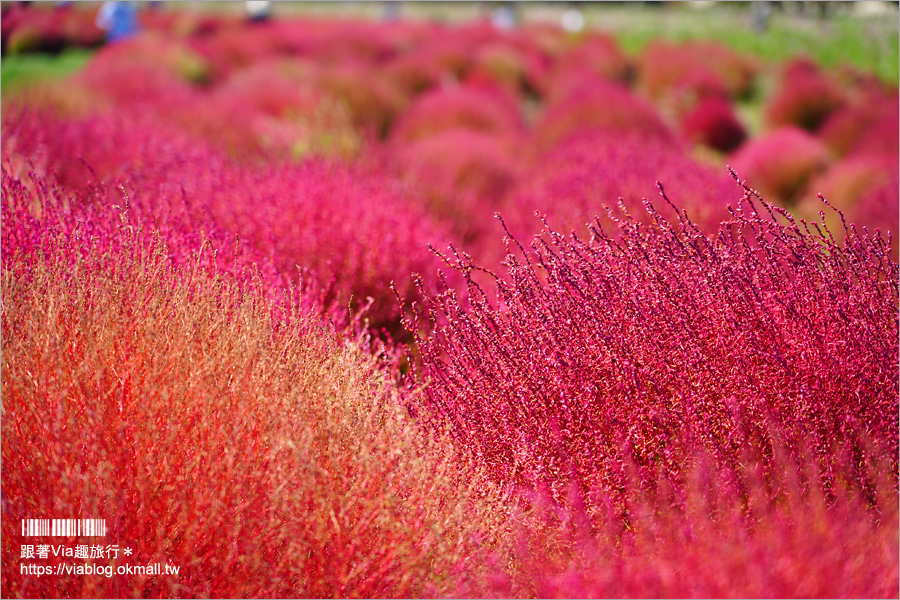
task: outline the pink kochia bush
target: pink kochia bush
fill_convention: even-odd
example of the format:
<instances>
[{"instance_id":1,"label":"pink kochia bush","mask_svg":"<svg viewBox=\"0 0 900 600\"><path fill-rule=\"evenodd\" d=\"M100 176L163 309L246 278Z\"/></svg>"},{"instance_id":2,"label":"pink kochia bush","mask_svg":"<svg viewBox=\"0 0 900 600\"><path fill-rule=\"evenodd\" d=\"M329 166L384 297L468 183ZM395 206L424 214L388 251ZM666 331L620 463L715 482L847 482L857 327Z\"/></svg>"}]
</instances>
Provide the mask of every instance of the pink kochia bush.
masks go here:
<instances>
[{"instance_id":1,"label":"pink kochia bush","mask_svg":"<svg viewBox=\"0 0 900 600\"><path fill-rule=\"evenodd\" d=\"M546 99L558 98L561 92L560 88L569 85L572 79L588 77L598 77L626 84L631 74L631 66L626 56L613 37L600 34L594 34L581 41L578 45L559 56L555 61L543 84L542 94Z\"/></svg>"},{"instance_id":2,"label":"pink kochia bush","mask_svg":"<svg viewBox=\"0 0 900 600\"><path fill-rule=\"evenodd\" d=\"M602 507L600 520L587 519L583 503L572 493L570 507L561 507L540 494L514 518L518 531L510 571L495 573L489 581L489 596L557 598L692 598L762 597L783 598L842 597L892 598L898 595L898 516L896 491L885 476L878 484L883 493L875 506L864 495L842 486L829 497L804 477L803 468L779 457L780 473L764 475L752 459L734 469L715 469L703 457L686 469L686 485L678 491L668 480L641 480L635 475L628 481L634 496L625 519L606 496L594 496ZM464 595L477 596L476 588L463 585Z\"/></svg>"},{"instance_id":3,"label":"pink kochia bush","mask_svg":"<svg viewBox=\"0 0 900 600\"><path fill-rule=\"evenodd\" d=\"M9 3L2 6L2 47L4 55L31 52L55 53L71 47L95 47L101 45L104 40L103 32L95 25L96 7L59 6L52 10L31 7L23 3Z\"/></svg>"},{"instance_id":4,"label":"pink kochia bush","mask_svg":"<svg viewBox=\"0 0 900 600\"><path fill-rule=\"evenodd\" d=\"M744 127L737 117L730 102L723 98L713 97L702 100L682 117L681 126L683 136L693 143L701 144L722 152L731 152L738 148L747 138L747 133Z\"/></svg>"},{"instance_id":5,"label":"pink kochia bush","mask_svg":"<svg viewBox=\"0 0 900 600\"><path fill-rule=\"evenodd\" d=\"M751 58L737 53L721 43L697 40L681 43L675 43L667 41L653 41L644 48L637 59L637 84L647 95L656 100L688 95L696 98L724 93L730 97L744 97L752 91L758 67Z\"/></svg>"},{"instance_id":6,"label":"pink kochia bush","mask_svg":"<svg viewBox=\"0 0 900 600\"><path fill-rule=\"evenodd\" d=\"M816 131L834 111L842 107L846 102L846 96L838 86L833 82L811 61L803 59L797 59L784 66L777 91L767 100L765 107L766 121L773 127L794 125L810 131Z\"/></svg>"},{"instance_id":7,"label":"pink kochia bush","mask_svg":"<svg viewBox=\"0 0 900 600\"><path fill-rule=\"evenodd\" d=\"M548 514L572 526L568 559L556 564L532 546L534 561L523 569L544 596L573 594L723 595L894 594L897 583L896 511L898 428L898 274L884 239L852 228L840 246L817 224L798 223L789 214L748 194L714 236L703 234L683 216L669 223L651 206L652 225L622 216L612 228L591 227L591 238L565 237L548 229L526 249L512 238L504 277L481 273L465 254L449 255L448 262L469 280L469 307L462 307L452 289L436 297L418 318L438 323L433 336L418 340L423 361L414 378L426 388L433 421L445 424L497 480L537 490L563 508ZM626 558L617 563L602 541L612 523L621 528L613 538ZM883 572L857 570L861 553L878 562ZM568 543L539 528L548 535L535 548ZM690 582L673 573L693 573L699 563L705 565ZM810 506L823 513L810 519Z\"/></svg>"},{"instance_id":8,"label":"pink kochia bush","mask_svg":"<svg viewBox=\"0 0 900 600\"><path fill-rule=\"evenodd\" d=\"M652 142L674 142L675 135L650 103L634 95L624 86L601 79L587 79L569 89L567 95L557 102L547 105L534 126L531 138L533 156L542 156L571 136L587 130L598 130L612 136L632 134L643 136Z\"/></svg>"},{"instance_id":9,"label":"pink kochia bush","mask_svg":"<svg viewBox=\"0 0 900 600\"><path fill-rule=\"evenodd\" d=\"M172 207L163 213L138 199L120 184L113 189L93 181L78 193L65 189L50 178L33 171L14 173L7 161L2 170L2 187L4 202L1 207L3 220L2 255L7 259L28 262L41 253L48 240L58 237L71 240L70 256L74 258L82 251L89 253L91 247L103 248L102 262L108 266L115 263L118 254L153 247L174 268L198 267L216 272L269 299L285 294L291 287L290 280L273 268L267 256L254 249L246 240L236 237L209 219ZM295 298L301 311L324 314L323 307L314 293ZM329 316L340 323L346 320L346 315L334 310ZM125 229L140 232L125 239L121 234Z\"/></svg>"},{"instance_id":10,"label":"pink kochia bush","mask_svg":"<svg viewBox=\"0 0 900 600\"><path fill-rule=\"evenodd\" d=\"M515 140L462 128L443 132L406 145L393 156L411 189L411 194L425 207L427 212L443 222L449 223L457 238L466 243L470 243L483 235L492 224L494 212L502 209L507 194L522 170L514 158Z\"/></svg>"},{"instance_id":11,"label":"pink kochia bush","mask_svg":"<svg viewBox=\"0 0 900 600\"><path fill-rule=\"evenodd\" d=\"M811 181L802 199L797 206L797 213L813 218L823 207L818 195L824 196L830 204L841 210L843 214L826 213L826 222L833 229L839 232L840 217L858 227L879 228L885 232L890 231L896 234L898 219L898 205L900 201L900 183L896 156L863 156L849 158L837 163L821 176ZM895 236L892 241L892 251L896 260L897 240Z\"/></svg>"},{"instance_id":12,"label":"pink kochia bush","mask_svg":"<svg viewBox=\"0 0 900 600\"><path fill-rule=\"evenodd\" d=\"M831 161L831 156L827 149L817 138L795 126L785 126L769 132L745 144L730 159L731 166L747 181L749 185L774 202L784 206L793 204L811 179L825 171Z\"/></svg>"},{"instance_id":13,"label":"pink kochia bush","mask_svg":"<svg viewBox=\"0 0 900 600\"><path fill-rule=\"evenodd\" d=\"M833 112L817 133L820 139L838 156L885 155L897 157L900 150L900 111L898 111L898 93L895 88L890 94L876 89L859 94L854 103L847 105Z\"/></svg>"},{"instance_id":14,"label":"pink kochia bush","mask_svg":"<svg viewBox=\"0 0 900 600\"><path fill-rule=\"evenodd\" d=\"M454 238L430 219L422 208L411 203L395 181L364 169L318 161L308 161L302 164L255 168L237 167L216 173L215 177L185 178L183 185L191 190L194 198L203 199L212 218L224 228L248 239L253 246L268 256L277 269L295 279L298 275L308 278L327 293L326 301L357 307L372 304L366 316L374 328L386 327L398 332L398 307L390 290L391 285L413 291L412 273L433 273L438 261L428 252L428 243Z\"/></svg>"},{"instance_id":15,"label":"pink kochia bush","mask_svg":"<svg viewBox=\"0 0 900 600\"><path fill-rule=\"evenodd\" d=\"M513 95L518 95L520 91L525 91L543 74L544 66L540 52L528 52L522 47L518 48L508 41L497 41L484 44L478 47L474 52L472 65L466 74L465 80L481 80L494 83L510 91Z\"/></svg>"},{"instance_id":16,"label":"pink kochia bush","mask_svg":"<svg viewBox=\"0 0 900 600\"><path fill-rule=\"evenodd\" d=\"M727 174L693 160L675 143L661 143L638 135L616 134L595 130L573 135L544 157L519 180L507 203L516 210L507 214L508 225L515 234L527 238L539 228L540 223L534 217L535 212L545 215L562 230L583 230L584 225L597 217L606 218L605 206L616 206L620 202L638 218L650 219L643 209L643 199L658 197L657 181L665 182L672 198L688 211L695 223L708 232L716 230L720 221L728 217L726 209L728 200L740 198L740 190ZM674 217L668 206L664 206L667 216Z\"/></svg>"},{"instance_id":17,"label":"pink kochia bush","mask_svg":"<svg viewBox=\"0 0 900 600\"><path fill-rule=\"evenodd\" d=\"M307 154L331 156L352 154L359 142L349 110L340 100L326 93L319 85L321 70L314 64L297 60L282 60L259 63L237 71L191 103L180 106L166 116L181 129L224 149L238 159L257 156L272 159L298 158Z\"/></svg>"},{"instance_id":18,"label":"pink kochia bush","mask_svg":"<svg viewBox=\"0 0 900 600\"><path fill-rule=\"evenodd\" d=\"M128 181L140 200L151 191L155 192L164 174L176 171L180 165L199 164L206 158L208 171L222 168L224 157L210 154L208 145L196 142L188 135L150 117L140 117L127 110L112 111L106 115L77 118L65 118L47 110L33 110L19 107L4 114L2 146L4 156L28 162L42 175L52 174L62 186L72 190L86 191L102 181L114 188L117 181ZM144 188L139 193L136 186Z\"/></svg>"},{"instance_id":19,"label":"pink kochia bush","mask_svg":"<svg viewBox=\"0 0 900 600\"><path fill-rule=\"evenodd\" d=\"M448 85L422 94L395 123L390 135L390 140L398 143L413 142L447 130L463 128L499 135L516 135L521 133L523 129L522 118L516 105L504 94L470 86Z\"/></svg>"},{"instance_id":20,"label":"pink kochia bush","mask_svg":"<svg viewBox=\"0 0 900 600\"><path fill-rule=\"evenodd\" d=\"M725 597L896 596L898 583L898 286L896 243L889 241L897 220L897 90L850 73L843 105L831 107L814 134L793 124L742 145L729 159L746 185L692 157L691 142L731 152L743 135L730 102L751 92L756 65L714 43L651 44L633 66L610 38L535 24L504 32L485 22L465 26L280 18L252 25L238 15L146 14L149 34L103 50L62 86L4 104L2 146L2 392L3 532L2 597L432 597ZM134 563L169 562L183 568L177 578L32 577L18 571L19 518L106 517L114 543L135 548ZM752 187L812 220L806 223L753 195Z\"/></svg>"}]
</instances>

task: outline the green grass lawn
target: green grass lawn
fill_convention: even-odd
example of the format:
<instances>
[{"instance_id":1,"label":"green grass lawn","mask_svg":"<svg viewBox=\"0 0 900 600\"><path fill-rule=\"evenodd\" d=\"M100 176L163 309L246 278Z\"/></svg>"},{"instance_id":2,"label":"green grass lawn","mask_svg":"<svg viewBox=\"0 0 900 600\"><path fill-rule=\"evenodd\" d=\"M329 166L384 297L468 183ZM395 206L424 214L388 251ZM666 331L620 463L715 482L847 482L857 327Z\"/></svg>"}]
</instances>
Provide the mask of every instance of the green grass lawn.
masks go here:
<instances>
[{"instance_id":1,"label":"green grass lawn","mask_svg":"<svg viewBox=\"0 0 900 600\"><path fill-rule=\"evenodd\" d=\"M36 54L27 54L4 56L0 62L0 84L4 95L30 84L59 79L80 69L89 59L93 55L93 50L75 49L70 49L58 55Z\"/></svg>"},{"instance_id":2,"label":"green grass lawn","mask_svg":"<svg viewBox=\"0 0 900 600\"><path fill-rule=\"evenodd\" d=\"M648 8L637 5L597 3L585 9L587 23L615 34L625 50L634 53L651 40L661 38L677 40L700 39L713 39L721 41L739 51L750 53L771 64L799 54L808 55L823 65L832 67L845 63L877 74L883 79L896 83L900 80L900 28L896 4L886 7L887 13L879 15L864 15L847 8L830 8L827 16L804 15L790 9L772 12L766 32L755 32L749 3L726 2L707 8L690 8L683 6Z\"/></svg>"}]
</instances>

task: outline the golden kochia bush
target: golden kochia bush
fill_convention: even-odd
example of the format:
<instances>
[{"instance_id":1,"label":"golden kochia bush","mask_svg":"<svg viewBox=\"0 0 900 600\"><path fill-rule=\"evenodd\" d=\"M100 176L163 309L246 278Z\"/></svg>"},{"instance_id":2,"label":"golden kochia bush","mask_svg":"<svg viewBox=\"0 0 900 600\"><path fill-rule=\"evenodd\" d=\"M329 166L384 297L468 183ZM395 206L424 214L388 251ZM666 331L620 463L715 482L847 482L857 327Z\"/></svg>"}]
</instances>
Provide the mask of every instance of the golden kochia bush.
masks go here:
<instances>
[{"instance_id":1,"label":"golden kochia bush","mask_svg":"<svg viewBox=\"0 0 900 600\"><path fill-rule=\"evenodd\" d=\"M364 350L366 339L342 339L331 325L289 309L274 312L272 302L220 275L189 266L173 268L160 248L149 248L134 237L133 252L108 260L98 248L85 252L74 237L64 235L38 252L5 257L2 274L3 518L3 597L207 596L218 597L389 596L435 595L448 592L453 571L472 568L465 564L486 541L473 530L490 519L485 489L454 464L448 445L413 428L407 408L416 398L394 386L377 360ZM110 531L105 538L53 538L53 544L114 544L135 549L133 555L95 564L169 564L181 567L178 576L32 576L20 574L19 547L37 538L21 538L20 518L105 518ZM64 559L51 557L41 562L50 566Z\"/></svg>"}]
</instances>

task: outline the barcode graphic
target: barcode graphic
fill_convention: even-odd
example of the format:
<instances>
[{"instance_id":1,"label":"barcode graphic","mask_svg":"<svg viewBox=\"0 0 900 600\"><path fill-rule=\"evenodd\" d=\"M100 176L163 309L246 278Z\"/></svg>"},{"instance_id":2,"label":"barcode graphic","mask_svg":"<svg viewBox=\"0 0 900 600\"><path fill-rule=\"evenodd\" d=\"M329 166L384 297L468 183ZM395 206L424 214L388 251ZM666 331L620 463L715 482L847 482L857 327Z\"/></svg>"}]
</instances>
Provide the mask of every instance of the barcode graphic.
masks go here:
<instances>
[{"instance_id":1,"label":"barcode graphic","mask_svg":"<svg viewBox=\"0 0 900 600\"><path fill-rule=\"evenodd\" d=\"M101 537L106 535L106 528L105 519L22 519L22 536L27 537L45 536L62 537Z\"/></svg>"}]
</instances>

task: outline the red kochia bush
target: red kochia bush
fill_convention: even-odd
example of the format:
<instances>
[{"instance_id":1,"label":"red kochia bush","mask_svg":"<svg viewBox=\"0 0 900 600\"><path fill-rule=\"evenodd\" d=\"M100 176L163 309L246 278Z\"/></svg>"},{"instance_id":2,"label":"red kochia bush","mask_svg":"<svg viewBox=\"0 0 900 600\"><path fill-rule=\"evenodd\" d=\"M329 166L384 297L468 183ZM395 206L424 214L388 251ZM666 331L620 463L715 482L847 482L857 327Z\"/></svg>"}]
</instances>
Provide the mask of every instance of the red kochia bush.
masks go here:
<instances>
[{"instance_id":1,"label":"red kochia bush","mask_svg":"<svg viewBox=\"0 0 900 600\"><path fill-rule=\"evenodd\" d=\"M497 573L490 579L489 592L465 585L454 596L569 598L819 598L895 598L898 585L898 513L896 489L891 490L890 475L883 469L877 508L855 490L840 489L837 500L822 493L821 487L804 483L804 467L780 456L778 474L765 476L750 457L737 468L717 471L704 457L688 468L686 490L676 490L665 480L630 480L637 499L629 505L627 526L607 504L598 523L590 523L581 507L561 508L540 495L527 510L517 514L517 541L509 573ZM766 496L766 488L780 490L775 496Z\"/></svg>"},{"instance_id":2,"label":"red kochia bush","mask_svg":"<svg viewBox=\"0 0 900 600\"><path fill-rule=\"evenodd\" d=\"M481 87L449 85L430 91L418 97L397 120L390 135L390 140L398 142L412 142L451 129L465 128L488 133L504 135L515 135L521 133L523 125L519 109L504 94L488 91Z\"/></svg>"},{"instance_id":3,"label":"red kochia bush","mask_svg":"<svg viewBox=\"0 0 900 600\"><path fill-rule=\"evenodd\" d=\"M528 80L528 64L527 57L511 44L497 41L483 45L476 49L473 54L473 63L467 73L466 78L470 79L475 78L496 83L515 93L526 87Z\"/></svg>"},{"instance_id":4,"label":"red kochia bush","mask_svg":"<svg viewBox=\"0 0 900 600\"><path fill-rule=\"evenodd\" d=\"M840 156L885 155L897 157L900 150L900 109L896 90L891 93L882 93L876 90L865 93L853 103L833 112L817 133L820 139L835 153Z\"/></svg>"},{"instance_id":5,"label":"red kochia bush","mask_svg":"<svg viewBox=\"0 0 900 600\"><path fill-rule=\"evenodd\" d=\"M104 34L95 24L96 10L93 6L83 10L72 6L57 7L53 10L36 9L21 3L11 3L3 7L2 26L2 45L4 54L14 54L28 52L58 52L69 47L93 47L101 45L104 40Z\"/></svg>"},{"instance_id":6,"label":"red kochia bush","mask_svg":"<svg viewBox=\"0 0 900 600\"><path fill-rule=\"evenodd\" d=\"M747 136L746 130L736 116L730 102L722 98L712 97L700 101L697 106L684 115L681 122L683 136L692 142L704 145L722 152L731 152L743 143Z\"/></svg>"},{"instance_id":7,"label":"red kochia bush","mask_svg":"<svg viewBox=\"0 0 900 600\"><path fill-rule=\"evenodd\" d=\"M236 72L192 103L179 106L167 116L181 130L201 137L204 141L223 148L232 156L243 159L258 156L270 159L298 158L307 154L336 155L349 155L358 147L360 138L355 129L348 110L338 100L326 95L319 87L319 68L307 62L282 60L263 62Z\"/></svg>"},{"instance_id":8,"label":"red kochia bush","mask_svg":"<svg viewBox=\"0 0 900 600\"><path fill-rule=\"evenodd\" d=\"M399 41L388 26L372 22L347 20L349 21L327 21L317 24L305 23L304 31L306 47L302 53L320 64L332 66L354 62L365 64L373 67L390 59L397 53Z\"/></svg>"},{"instance_id":9,"label":"red kochia bush","mask_svg":"<svg viewBox=\"0 0 900 600\"><path fill-rule=\"evenodd\" d=\"M615 39L607 35L596 33L587 37L576 46L560 56L554 61L551 73L548 92L553 93L553 81L561 74L573 69L578 70L584 69L596 76L620 82L627 82L631 74L631 66L627 57L621 49Z\"/></svg>"},{"instance_id":10,"label":"red kochia bush","mask_svg":"<svg viewBox=\"0 0 900 600\"><path fill-rule=\"evenodd\" d=\"M2 145L4 156L31 161L38 172L44 174L52 171L59 183L70 189L85 191L98 180L113 183L118 179L140 180L138 166L150 165L162 172L172 172L181 164L198 163L208 147L192 141L188 136L147 115L139 116L127 111L112 111L107 115L73 119L62 118L48 111L17 107L4 113ZM218 159L206 166L210 169L219 168L222 160ZM144 188L141 198L151 190Z\"/></svg>"},{"instance_id":11,"label":"red kochia bush","mask_svg":"<svg viewBox=\"0 0 900 600\"><path fill-rule=\"evenodd\" d=\"M215 78L222 77L237 69L244 68L256 62L297 54L304 49L310 37L308 24L301 21L276 19L258 23L250 23L243 19L233 17L215 18L209 23L204 15L199 21L195 17L193 25L185 22L183 26L201 27L207 31L197 32L189 40L193 48L205 57L211 67Z\"/></svg>"},{"instance_id":12,"label":"red kochia bush","mask_svg":"<svg viewBox=\"0 0 900 600\"><path fill-rule=\"evenodd\" d=\"M745 96L752 91L757 67L752 60L717 42L696 41L677 43L666 41L653 41L643 49L637 60L637 83L639 88L652 98L659 100L674 93L685 94L686 87L702 94L709 90L721 91L732 97Z\"/></svg>"},{"instance_id":13,"label":"red kochia bush","mask_svg":"<svg viewBox=\"0 0 900 600\"><path fill-rule=\"evenodd\" d=\"M765 111L766 118L770 126L775 127L787 125L794 125L810 131L816 131L828 117L832 113L846 103L846 96L837 85L828 79L813 62L800 59L786 65L781 76L778 89L766 102Z\"/></svg>"},{"instance_id":14,"label":"red kochia bush","mask_svg":"<svg viewBox=\"0 0 900 600\"><path fill-rule=\"evenodd\" d=\"M345 106L354 124L364 132L381 136L385 135L394 119L405 110L408 100L402 90L392 82L372 72L372 67L363 63L349 63L322 70L317 80L318 86L327 94Z\"/></svg>"},{"instance_id":15,"label":"red kochia bush","mask_svg":"<svg viewBox=\"0 0 900 600\"><path fill-rule=\"evenodd\" d=\"M428 58L417 52L409 52L398 56L384 66L384 75L410 97L437 85L443 77L451 77L443 69Z\"/></svg>"},{"instance_id":16,"label":"red kochia bush","mask_svg":"<svg viewBox=\"0 0 900 600\"><path fill-rule=\"evenodd\" d=\"M493 212L501 209L503 200L519 175L520 167L514 158L515 141L465 128L443 132L405 146L396 155L398 167L411 187L411 195L422 203L430 214L442 221L450 223L457 238L467 243L474 241L491 224Z\"/></svg>"},{"instance_id":17,"label":"red kochia bush","mask_svg":"<svg viewBox=\"0 0 900 600\"><path fill-rule=\"evenodd\" d=\"M471 52L472 46L455 34L455 30L448 28L442 28L434 30L433 35L422 42L420 46L415 49L415 54L452 79L458 80L471 65L472 59Z\"/></svg>"},{"instance_id":18,"label":"red kochia bush","mask_svg":"<svg viewBox=\"0 0 900 600\"><path fill-rule=\"evenodd\" d=\"M265 152L268 157L281 158L289 154L292 146L306 141L307 136L300 126L300 120L303 116L315 114L321 103L321 94L317 93L309 83L304 84L299 76L292 76L279 63L265 62L235 72L224 81L192 103L180 106L167 116L182 130L200 136L206 141L225 149L231 156L244 157ZM292 70L305 71L298 63Z\"/></svg>"},{"instance_id":19,"label":"red kochia bush","mask_svg":"<svg viewBox=\"0 0 900 600\"><path fill-rule=\"evenodd\" d=\"M248 240L266 255L281 272L296 278L299 270L328 293L328 298L344 306L372 304L367 316L373 327L388 327L397 332L399 309L390 289L392 281L396 287L412 291L412 273L433 273L436 262L427 249L429 243L453 238L403 195L397 183L376 173L321 161L307 161L301 164L254 168L227 168L212 175L208 173L192 176L190 170L169 178L168 185L174 195L178 185L183 185L193 199L202 202L217 223Z\"/></svg>"},{"instance_id":20,"label":"red kochia bush","mask_svg":"<svg viewBox=\"0 0 900 600\"><path fill-rule=\"evenodd\" d=\"M109 103L129 108L137 112L149 112L168 114L193 101L201 92L194 84L205 80L208 76L207 63L180 41L148 34L107 46L97 53L86 66L71 77L64 85L88 90L93 98L93 112Z\"/></svg>"},{"instance_id":21,"label":"red kochia bush","mask_svg":"<svg viewBox=\"0 0 900 600\"><path fill-rule=\"evenodd\" d=\"M532 94L539 93L550 66L550 60L546 53L539 45L537 41L524 32L520 31L506 36L502 43L489 44L483 47L484 52L480 52L475 61L474 70L478 70L482 66L491 66L493 49L499 50L500 56L494 56L495 60L500 58L498 66L505 64L510 66L517 65L512 71L518 72L517 82L522 91ZM502 56L507 56L510 61L504 60ZM481 62L487 59L487 63Z\"/></svg>"},{"instance_id":22,"label":"red kochia bush","mask_svg":"<svg viewBox=\"0 0 900 600\"><path fill-rule=\"evenodd\" d=\"M792 204L811 178L824 171L830 163L831 158L827 149L820 141L805 131L794 126L786 126L767 133L744 144L731 160L731 164L740 175L745 178L751 187L759 190L762 195L773 201L784 205Z\"/></svg>"},{"instance_id":23,"label":"red kochia bush","mask_svg":"<svg viewBox=\"0 0 900 600\"><path fill-rule=\"evenodd\" d=\"M87 239L95 249L99 248L106 264L114 264L118 255L138 247L155 248L156 253L165 253L165 259L177 268L202 267L226 276L268 298L285 293L291 280L273 268L266 256L250 246L247 241L235 236L207 218L193 215L173 204L162 211L130 193L123 187L111 190L90 181L81 192L74 192L33 171L15 174L7 161L2 170L2 189L4 201L0 207L3 221L2 252L4 259L29 263L44 250L49 241L57 238L72 240L69 258L75 261L88 246L80 246ZM313 293L302 296L304 312L323 312ZM126 229L140 232L123 245L122 232ZM339 322L345 319L346 311L334 311L331 316Z\"/></svg>"},{"instance_id":24,"label":"red kochia bush","mask_svg":"<svg viewBox=\"0 0 900 600\"><path fill-rule=\"evenodd\" d=\"M690 158L677 145L654 142L638 135L611 134L600 131L588 131L574 135L559 145L523 175L510 196L509 203L516 213L506 213L507 224L515 234L529 237L540 225L533 215L537 211L545 215L562 230L580 229L597 216L606 215L604 207L617 205L620 199L628 210L640 218L644 214L642 200L659 196L655 181L665 181L672 198L687 210L694 222L706 231L715 231L722 220L728 217L726 207L729 199L737 199L740 195L733 181L723 170L719 172Z\"/></svg>"},{"instance_id":25,"label":"red kochia bush","mask_svg":"<svg viewBox=\"0 0 900 600\"><path fill-rule=\"evenodd\" d=\"M630 135L640 135L646 137L649 143L674 142L675 135L650 103L634 95L626 88L618 84L599 79L588 79L572 87L564 98L547 106L535 125L532 135L532 151L535 156L540 156L548 152L571 135L588 130L599 130L613 136Z\"/></svg>"},{"instance_id":26,"label":"red kochia bush","mask_svg":"<svg viewBox=\"0 0 900 600\"><path fill-rule=\"evenodd\" d=\"M557 499L566 503L571 483L584 492L589 513L602 520L602 507L591 504L592 493L609 494L619 503L644 486L628 481L632 468L637 482L670 479L677 488L695 452L710 455L717 464L736 466L750 457L771 473L773 446L782 445L788 458L809 466L827 489L846 477L862 494L871 494L869 467L884 460L894 490L897 484L898 416L898 273L884 239L852 228L841 246L817 225L797 222L786 212L747 196L715 235L702 234L687 218L668 223L651 207L647 208L655 222L648 226L624 216L609 231L597 224L590 229L591 241L564 237L548 229L525 250L508 253L505 277L493 276L496 298L470 278L477 269L464 254L449 262L469 280L469 309L460 305L452 289L435 297L423 319L439 323L432 337L418 340L423 362L415 380L426 387L435 420L446 422L498 480L548 488ZM835 459L844 453L851 457L845 469Z\"/></svg>"},{"instance_id":27,"label":"red kochia bush","mask_svg":"<svg viewBox=\"0 0 900 600\"><path fill-rule=\"evenodd\" d=\"M189 83L204 83L209 81L211 77L210 66L203 56L194 51L184 40L162 33L146 32L106 46L95 54L89 63L89 70L101 72L114 66L125 68L136 65L149 65L161 68Z\"/></svg>"},{"instance_id":28,"label":"red kochia bush","mask_svg":"<svg viewBox=\"0 0 900 600\"><path fill-rule=\"evenodd\" d=\"M826 173L810 182L804 198L821 194L838 209L850 214L855 203L871 189L897 179L898 167L896 158L887 156L863 156L849 158L835 164ZM821 203L816 203L818 212Z\"/></svg>"},{"instance_id":29,"label":"red kochia bush","mask_svg":"<svg viewBox=\"0 0 900 600\"><path fill-rule=\"evenodd\" d=\"M811 181L797 207L798 214L814 218L824 207L817 195L821 194L832 205L842 211L842 216L829 211L826 215L826 222L833 230L840 231L840 217L859 227L877 228L894 233L893 252L896 259L897 248L898 206L900 202L900 184L896 157L880 156L860 156L846 159L836 164L821 176Z\"/></svg>"}]
</instances>

